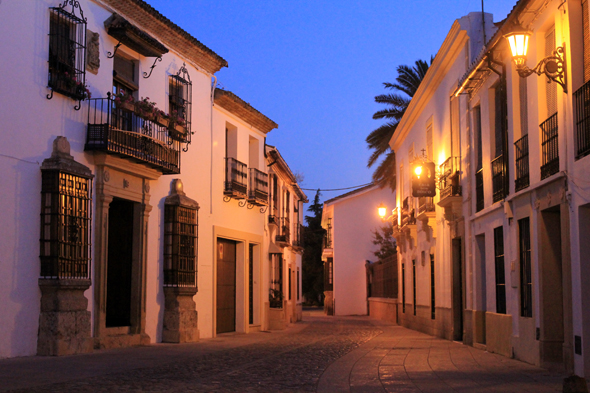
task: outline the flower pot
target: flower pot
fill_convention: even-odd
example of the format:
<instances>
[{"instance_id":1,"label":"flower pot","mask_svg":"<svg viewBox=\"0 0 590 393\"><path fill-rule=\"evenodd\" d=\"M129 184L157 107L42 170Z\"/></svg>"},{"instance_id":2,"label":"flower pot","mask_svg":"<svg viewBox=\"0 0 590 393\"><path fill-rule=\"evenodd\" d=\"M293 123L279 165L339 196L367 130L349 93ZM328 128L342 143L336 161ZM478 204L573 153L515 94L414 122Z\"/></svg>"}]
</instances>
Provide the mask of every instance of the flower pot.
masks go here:
<instances>
[{"instance_id":1,"label":"flower pot","mask_svg":"<svg viewBox=\"0 0 590 393\"><path fill-rule=\"evenodd\" d=\"M134 111L135 108L133 103L125 102L119 102L121 103L117 104L116 105L117 108L129 111Z\"/></svg>"},{"instance_id":2,"label":"flower pot","mask_svg":"<svg viewBox=\"0 0 590 393\"><path fill-rule=\"evenodd\" d=\"M161 115L157 115L156 120L157 123L162 126L168 128L169 123L169 119L165 116Z\"/></svg>"},{"instance_id":3,"label":"flower pot","mask_svg":"<svg viewBox=\"0 0 590 393\"><path fill-rule=\"evenodd\" d=\"M174 124L174 126L170 127L169 128L170 136L174 139L179 141L184 142L186 141L187 131L184 126L178 125L179 124Z\"/></svg>"}]
</instances>

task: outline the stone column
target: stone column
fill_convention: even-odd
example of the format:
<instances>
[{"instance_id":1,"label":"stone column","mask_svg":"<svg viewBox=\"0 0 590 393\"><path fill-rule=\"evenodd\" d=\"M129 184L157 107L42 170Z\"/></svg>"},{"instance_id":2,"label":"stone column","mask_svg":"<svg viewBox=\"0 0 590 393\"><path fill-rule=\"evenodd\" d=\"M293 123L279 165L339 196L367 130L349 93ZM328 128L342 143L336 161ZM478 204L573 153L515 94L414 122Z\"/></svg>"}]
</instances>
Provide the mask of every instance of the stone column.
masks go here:
<instances>
[{"instance_id":1,"label":"stone column","mask_svg":"<svg viewBox=\"0 0 590 393\"><path fill-rule=\"evenodd\" d=\"M187 197L183 190L183 185L180 179L173 179L170 195L165 200L165 207L164 283L165 305L162 338L162 342L175 343L195 342L199 340L198 317L193 297L197 292L197 264L198 212L199 206L197 202ZM185 262L192 258L194 262L193 269L190 273L185 265L181 270L178 262L182 258ZM187 232L187 227L193 228L194 233ZM179 229L181 220L183 224L184 232ZM191 249L190 242L194 242ZM194 218L188 220L189 216Z\"/></svg>"},{"instance_id":2,"label":"stone column","mask_svg":"<svg viewBox=\"0 0 590 393\"><path fill-rule=\"evenodd\" d=\"M48 356L57 356L93 352L93 340L91 336L91 313L87 310L88 300L84 295L84 291L92 285L90 280L39 279L39 285L42 293L37 350L37 355Z\"/></svg>"},{"instance_id":3,"label":"stone column","mask_svg":"<svg viewBox=\"0 0 590 393\"><path fill-rule=\"evenodd\" d=\"M199 341L199 332L197 324L198 320L196 305L193 298L197 291L196 287L181 288L177 287L164 287L165 301L165 306L162 337L162 341L169 343L178 343L195 342Z\"/></svg>"}]
</instances>

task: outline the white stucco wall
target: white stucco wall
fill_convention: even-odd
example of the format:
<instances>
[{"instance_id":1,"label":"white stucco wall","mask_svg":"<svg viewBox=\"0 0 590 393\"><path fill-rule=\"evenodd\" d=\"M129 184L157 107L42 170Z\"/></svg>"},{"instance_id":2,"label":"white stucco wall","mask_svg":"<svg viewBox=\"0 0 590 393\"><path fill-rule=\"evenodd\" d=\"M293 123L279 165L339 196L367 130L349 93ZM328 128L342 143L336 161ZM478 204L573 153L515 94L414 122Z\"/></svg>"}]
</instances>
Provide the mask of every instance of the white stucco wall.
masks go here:
<instances>
[{"instance_id":1,"label":"white stucco wall","mask_svg":"<svg viewBox=\"0 0 590 393\"><path fill-rule=\"evenodd\" d=\"M333 235L334 281L333 285L335 304L335 315L367 315L366 272L365 264L367 260L377 261L373 253L378 247L372 244L373 236L372 231L384 225L377 213L377 207L382 203L388 207L388 215L392 210L396 195L388 188L380 189L376 186L364 191L326 204L324 215L332 217Z\"/></svg>"}]
</instances>

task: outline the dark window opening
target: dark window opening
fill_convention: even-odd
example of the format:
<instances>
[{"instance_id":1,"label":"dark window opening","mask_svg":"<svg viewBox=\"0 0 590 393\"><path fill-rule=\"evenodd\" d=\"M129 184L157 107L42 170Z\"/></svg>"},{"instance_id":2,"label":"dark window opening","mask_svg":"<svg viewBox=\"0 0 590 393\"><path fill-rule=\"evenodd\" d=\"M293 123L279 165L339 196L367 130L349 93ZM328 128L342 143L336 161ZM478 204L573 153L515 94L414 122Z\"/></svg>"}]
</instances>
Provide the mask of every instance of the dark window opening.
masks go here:
<instances>
[{"instance_id":1,"label":"dark window opening","mask_svg":"<svg viewBox=\"0 0 590 393\"><path fill-rule=\"evenodd\" d=\"M532 298L532 280L531 257L530 232L530 227L529 218L528 217L518 221L519 229L520 273L521 317L533 317L532 309L533 305Z\"/></svg>"},{"instance_id":2,"label":"dark window opening","mask_svg":"<svg viewBox=\"0 0 590 393\"><path fill-rule=\"evenodd\" d=\"M505 278L504 255L504 250L503 227L498 227L494 229L494 242L495 264L496 299L496 313L506 314L506 301Z\"/></svg>"}]
</instances>

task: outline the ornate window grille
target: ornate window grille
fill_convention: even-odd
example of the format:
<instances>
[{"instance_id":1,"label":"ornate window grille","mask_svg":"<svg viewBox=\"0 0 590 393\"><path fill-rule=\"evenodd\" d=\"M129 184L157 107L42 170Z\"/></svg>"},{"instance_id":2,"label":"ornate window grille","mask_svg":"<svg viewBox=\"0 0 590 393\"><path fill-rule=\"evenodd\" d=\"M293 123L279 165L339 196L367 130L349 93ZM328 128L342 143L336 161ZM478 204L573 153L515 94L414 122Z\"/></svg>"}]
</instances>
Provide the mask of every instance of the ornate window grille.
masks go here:
<instances>
[{"instance_id":1,"label":"ornate window grille","mask_svg":"<svg viewBox=\"0 0 590 393\"><path fill-rule=\"evenodd\" d=\"M228 157L226 159L226 170L224 194L227 198L243 199L247 197L247 165L234 158Z\"/></svg>"},{"instance_id":2,"label":"ornate window grille","mask_svg":"<svg viewBox=\"0 0 590 393\"><path fill-rule=\"evenodd\" d=\"M542 180L558 172L559 168L558 132L558 119L557 112L540 125L542 137L542 154L541 177Z\"/></svg>"},{"instance_id":3,"label":"ornate window grille","mask_svg":"<svg viewBox=\"0 0 590 393\"><path fill-rule=\"evenodd\" d=\"M89 169L73 160L69 153L69 145L64 138L58 138L59 143L54 143L54 147L61 144L63 151L57 154L55 147L51 158L44 161L42 166L41 209L40 254L41 268L40 277L46 279L88 279L91 259L90 247L91 215L92 176Z\"/></svg>"},{"instance_id":4,"label":"ornate window grille","mask_svg":"<svg viewBox=\"0 0 590 393\"><path fill-rule=\"evenodd\" d=\"M49 55L48 61L49 65L48 86L52 91L46 97L51 100L54 91L80 101L86 97L85 76L86 54L86 35L87 23L82 10L78 1L66 0L59 6L50 8ZM71 5L71 11L66 10L67 5ZM76 8L81 16L76 16ZM74 109L80 109L80 103Z\"/></svg>"},{"instance_id":5,"label":"ornate window grille","mask_svg":"<svg viewBox=\"0 0 590 393\"><path fill-rule=\"evenodd\" d=\"M185 196L180 180L176 179L173 183L172 192L165 202L164 223L164 287L196 287L198 244L198 203Z\"/></svg>"},{"instance_id":6,"label":"ornate window grille","mask_svg":"<svg viewBox=\"0 0 590 393\"><path fill-rule=\"evenodd\" d=\"M515 191L519 191L529 186L529 157L528 134L522 137L522 138L515 142L515 160L516 168Z\"/></svg>"},{"instance_id":7,"label":"ornate window grille","mask_svg":"<svg viewBox=\"0 0 590 393\"><path fill-rule=\"evenodd\" d=\"M178 124L178 128L172 125L170 129L177 139L188 144L191 142L191 134L192 88L192 84L185 63L176 74L169 77L169 104L170 116L172 120L177 119L182 119L182 124ZM188 146L182 150L187 151Z\"/></svg>"}]
</instances>

